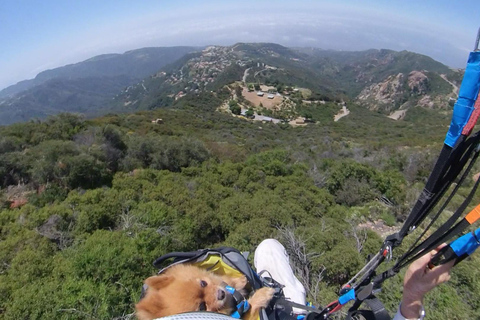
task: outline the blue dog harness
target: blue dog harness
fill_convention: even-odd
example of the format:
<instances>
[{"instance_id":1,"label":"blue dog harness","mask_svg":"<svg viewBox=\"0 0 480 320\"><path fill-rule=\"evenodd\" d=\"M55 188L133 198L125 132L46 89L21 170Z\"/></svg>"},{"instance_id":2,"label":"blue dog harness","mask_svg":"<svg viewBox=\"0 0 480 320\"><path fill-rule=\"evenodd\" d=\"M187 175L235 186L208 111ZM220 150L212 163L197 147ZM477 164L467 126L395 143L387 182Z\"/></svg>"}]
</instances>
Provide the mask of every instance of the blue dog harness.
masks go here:
<instances>
[{"instance_id":1,"label":"blue dog harness","mask_svg":"<svg viewBox=\"0 0 480 320\"><path fill-rule=\"evenodd\" d=\"M234 301L236 310L234 310L232 314L230 316L234 318L240 319L242 316L244 314L249 310L250 306L248 302L242 294L234 288L225 283L222 283L225 289L227 294L231 295Z\"/></svg>"}]
</instances>

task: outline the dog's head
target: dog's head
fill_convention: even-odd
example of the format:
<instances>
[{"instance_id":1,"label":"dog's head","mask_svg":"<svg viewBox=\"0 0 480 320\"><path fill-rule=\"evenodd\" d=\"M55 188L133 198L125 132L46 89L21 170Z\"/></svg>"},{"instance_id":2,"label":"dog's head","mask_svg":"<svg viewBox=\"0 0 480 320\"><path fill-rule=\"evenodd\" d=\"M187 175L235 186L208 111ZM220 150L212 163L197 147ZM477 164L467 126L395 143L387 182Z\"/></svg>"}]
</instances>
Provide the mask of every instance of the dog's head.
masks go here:
<instances>
[{"instance_id":1,"label":"dog's head","mask_svg":"<svg viewBox=\"0 0 480 320\"><path fill-rule=\"evenodd\" d=\"M136 305L137 313L137 317L142 320L152 319L185 312L194 311L207 311L218 312L228 314L232 312L234 307L234 302L231 296L226 291L222 284L223 280L219 277L210 272L191 265L180 264L167 269L163 274L151 277L145 280L148 287L145 297Z\"/></svg>"}]
</instances>

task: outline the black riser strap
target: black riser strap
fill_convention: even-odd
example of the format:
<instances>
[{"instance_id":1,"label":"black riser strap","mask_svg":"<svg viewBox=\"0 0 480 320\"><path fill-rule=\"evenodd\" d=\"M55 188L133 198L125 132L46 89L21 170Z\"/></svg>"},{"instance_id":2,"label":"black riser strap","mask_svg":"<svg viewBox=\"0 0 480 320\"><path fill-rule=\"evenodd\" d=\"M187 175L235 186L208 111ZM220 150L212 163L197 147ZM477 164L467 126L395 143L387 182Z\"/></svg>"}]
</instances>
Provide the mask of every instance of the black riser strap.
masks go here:
<instances>
[{"instance_id":1,"label":"black riser strap","mask_svg":"<svg viewBox=\"0 0 480 320\"><path fill-rule=\"evenodd\" d=\"M410 228L414 223L425 204L428 203L432 195L431 191L436 183L439 177L443 172L448 159L451 153L452 148L444 144L437 161L435 165L419 198L415 204L401 229L399 233L401 238L402 238L408 233Z\"/></svg>"},{"instance_id":2,"label":"black riser strap","mask_svg":"<svg viewBox=\"0 0 480 320\"><path fill-rule=\"evenodd\" d=\"M437 213L432 219L428 226L424 230L421 234L411 246L400 260L402 260L406 255L416 254L419 250L413 249L417 244L423 237L433 224L438 218L443 211L450 202L453 197L461 186L464 181L468 176L473 166L478 158L479 154L480 153L476 152L464 173L462 175L459 181L446 200L437 212ZM443 224L449 227L455 223L461 214L465 209L464 207L462 210L458 210ZM439 228L430 236L434 237L439 235L445 232L445 230ZM438 200L434 201L438 203ZM447 186L444 187L447 188Z\"/></svg>"},{"instance_id":3,"label":"black riser strap","mask_svg":"<svg viewBox=\"0 0 480 320\"><path fill-rule=\"evenodd\" d=\"M438 247L441 244L448 241L448 240L464 231L470 225L467 220L463 219L456 225L434 241L429 245L427 246L421 251L414 256L410 258L397 267L397 271L419 258L424 255Z\"/></svg>"},{"instance_id":4,"label":"black riser strap","mask_svg":"<svg viewBox=\"0 0 480 320\"><path fill-rule=\"evenodd\" d=\"M403 260L407 257L409 261L412 261L412 255L415 255L418 259L418 255L417 253L428 248L433 249L438 245L442 243L441 240L446 240L442 235L448 232L447 231L450 227L463 213L468 206L476 191L480 182L479 178L475 183L472 189L469 194L453 215L440 227L428 238L422 243L410 252L407 252L397 263L397 265L403 264Z\"/></svg>"},{"instance_id":5,"label":"black riser strap","mask_svg":"<svg viewBox=\"0 0 480 320\"><path fill-rule=\"evenodd\" d=\"M474 152L480 138L480 134L478 132L463 143L457 143L455 147L448 158L442 160L446 163L436 166L444 157L443 151L441 154L433 171L431 172L442 170L442 172L435 175L435 179L432 183L430 177L422 193L421 197L428 192L428 199L422 201L423 205L414 217L411 218L409 222L405 221L402 231L407 232L413 226L418 226L428 215L430 211L438 202L443 196L452 182L456 179L459 173L461 172L471 156L472 152Z\"/></svg>"},{"instance_id":6,"label":"black riser strap","mask_svg":"<svg viewBox=\"0 0 480 320\"><path fill-rule=\"evenodd\" d=\"M364 318L367 320L391 320L391 318L387 311L384 307L380 300L373 295L363 301L365 302L371 310L358 310L362 302L362 301L356 301L354 305L348 310L348 314L346 320L359 319L356 315L360 314Z\"/></svg>"}]
</instances>

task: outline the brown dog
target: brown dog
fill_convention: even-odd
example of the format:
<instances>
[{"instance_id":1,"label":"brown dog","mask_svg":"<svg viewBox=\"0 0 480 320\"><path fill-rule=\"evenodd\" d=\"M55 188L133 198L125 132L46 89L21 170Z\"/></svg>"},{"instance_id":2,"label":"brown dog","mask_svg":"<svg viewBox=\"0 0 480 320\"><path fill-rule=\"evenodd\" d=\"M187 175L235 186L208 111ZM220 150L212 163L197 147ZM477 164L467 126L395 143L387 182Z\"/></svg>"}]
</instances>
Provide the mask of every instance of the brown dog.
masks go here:
<instances>
[{"instance_id":1,"label":"brown dog","mask_svg":"<svg viewBox=\"0 0 480 320\"><path fill-rule=\"evenodd\" d=\"M198 311L208 311L221 313L229 315L234 311L235 307L232 297L226 293L222 282L226 283L237 290L243 291L247 283L246 277L235 278L221 277L203 269L190 265L184 264L180 264L169 268L163 273L159 275L150 277L144 281L149 286L145 296L136 306L136 315L139 320L149 320L185 312ZM257 320L260 308L267 306L273 296L274 289L270 288L261 288L254 293L252 297L248 300L250 307L248 311L242 318L248 320Z\"/></svg>"}]
</instances>

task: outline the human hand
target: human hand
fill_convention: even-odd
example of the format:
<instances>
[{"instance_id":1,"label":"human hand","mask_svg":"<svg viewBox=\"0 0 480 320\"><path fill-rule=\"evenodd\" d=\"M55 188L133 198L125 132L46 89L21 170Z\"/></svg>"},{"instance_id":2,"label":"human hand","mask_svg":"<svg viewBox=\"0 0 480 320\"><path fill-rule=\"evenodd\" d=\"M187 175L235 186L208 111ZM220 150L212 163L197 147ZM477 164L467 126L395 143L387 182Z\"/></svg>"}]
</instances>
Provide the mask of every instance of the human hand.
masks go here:
<instances>
[{"instance_id":1,"label":"human hand","mask_svg":"<svg viewBox=\"0 0 480 320\"><path fill-rule=\"evenodd\" d=\"M453 260L445 264L434 267L430 270L428 266L430 261L437 252L447 244L443 244L436 249L414 261L407 270L404 279L404 285L403 296L400 311L405 318L419 318L420 311L422 306L423 299L426 293L427 293L438 285L447 281L450 279L450 271L454 264L455 260Z\"/></svg>"}]
</instances>

